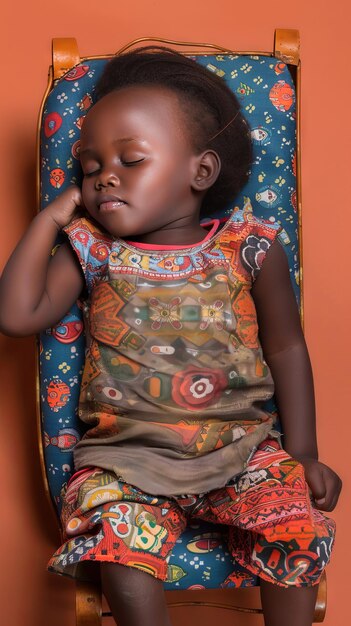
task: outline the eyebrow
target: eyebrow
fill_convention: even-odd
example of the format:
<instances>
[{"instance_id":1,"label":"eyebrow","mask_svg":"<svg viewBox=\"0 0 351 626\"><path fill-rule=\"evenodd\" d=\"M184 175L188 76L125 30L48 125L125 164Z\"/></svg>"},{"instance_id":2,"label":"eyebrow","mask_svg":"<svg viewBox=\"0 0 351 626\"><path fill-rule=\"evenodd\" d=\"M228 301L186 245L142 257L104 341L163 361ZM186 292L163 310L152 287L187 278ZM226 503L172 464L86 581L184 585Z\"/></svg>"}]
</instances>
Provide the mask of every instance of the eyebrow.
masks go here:
<instances>
[{"instance_id":1,"label":"eyebrow","mask_svg":"<svg viewBox=\"0 0 351 626\"><path fill-rule=\"evenodd\" d=\"M127 137L123 138L117 139L115 143L120 143L135 142L146 143L145 140L142 139L137 137ZM80 151L80 155L94 152L92 149L88 148L85 149Z\"/></svg>"},{"instance_id":2,"label":"eyebrow","mask_svg":"<svg viewBox=\"0 0 351 626\"><path fill-rule=\"evenodd\" d=\"M126 138L121 138L116 141L116 143L119 142L125 142L123 143L134 141L142 141L142 140L136 137L124 137Z\"/></svg>"}]
</instances>

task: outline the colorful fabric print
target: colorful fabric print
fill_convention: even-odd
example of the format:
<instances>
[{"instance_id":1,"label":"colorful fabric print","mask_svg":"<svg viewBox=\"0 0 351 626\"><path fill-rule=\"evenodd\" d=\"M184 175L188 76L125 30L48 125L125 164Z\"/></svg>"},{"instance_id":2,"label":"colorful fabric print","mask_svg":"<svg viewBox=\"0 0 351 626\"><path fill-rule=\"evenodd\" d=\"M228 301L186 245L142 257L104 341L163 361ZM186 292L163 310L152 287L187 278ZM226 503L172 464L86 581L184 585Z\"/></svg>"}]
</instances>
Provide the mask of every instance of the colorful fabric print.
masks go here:
<instances>
[{"instance_id":1,"label":"colorful fabric print","mask_svg":"<svg viewBox=\"0 0 351 626\"><path fill-rule=\"evenodd\" d=\"M275 418L263 410L262 403L273 395L273 382L259 343L255 307L249 291L278 232L277 226L257 220L247 208L245 212L236 211L216 235L201 244L182 250L189 262L180 272L163 262L176 256L174 250L144 250L100 232L97 226L84 218L76 220L65 229L85 273L89 294L86 310L87 349L80 396L79 417L92 426L73 450L76 470L91 464L113 470L126 481L149 493L171 495L182 493L200 493L224 485L231 476L241 471L250 451L264 439L272 428ZM139 457L142 446L142 466L129 458L132 453ZM241 423L245 429L239 439L233 434ZM214 463L221 473L212 472Z\"/></svg>"},{"instance_id":2,"label":"colorful fabric print","mask_svg":"<svg viewBox=\"0 0 351 626\"><path fill-rule=\"evenodd\" d=\"M312 507L302 466L279 448L277 441L266 439L251 457L244 472L233 479L223 488L206 494L174 497L152 496L117 479L114 473L97 468L87 468L74 475L67 488L62 515L65 542L50 560L48 567L51 571L79 578L90 574L84 565L88 562L113 562L136 568L165 581L172 581L187 576L187 572L181 567L169 561L173 548L189 522L194 524L198 520L204 520L213 524L220 523L227 528L227 540L232 562L238 562L243 570L232 569L222 581L221 587L244 586L251 574L284 587L294 586L301 587L318 583L322 571L329 560L334 536L334 523ZM209 532L194 537L187 546L188 552L198 555L217 548L219 534Z\"/></svg>"}]
</instances>

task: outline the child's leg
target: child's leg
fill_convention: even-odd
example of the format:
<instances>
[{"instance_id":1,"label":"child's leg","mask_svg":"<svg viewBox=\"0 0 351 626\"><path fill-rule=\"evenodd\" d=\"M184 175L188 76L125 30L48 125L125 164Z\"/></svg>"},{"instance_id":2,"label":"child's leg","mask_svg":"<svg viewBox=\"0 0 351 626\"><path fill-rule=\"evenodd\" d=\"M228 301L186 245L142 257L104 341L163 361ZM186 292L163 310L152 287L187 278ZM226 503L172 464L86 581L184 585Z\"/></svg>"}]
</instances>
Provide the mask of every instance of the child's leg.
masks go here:
<instances>
[{"instance_id":1,"label":"child's leg","mask_svg":"<svg viewBox=\"0 0 351 626\"><path fill-rule=\"evenodd\" d=\"M313 623L313 618L318 588L318 585L303 587L297 587L285 588L268 582L261 579L260 584L261 597L265 626L298 626L311 626Z\"/></svg>"},{"instance_id":2,"label":"child's leg","mask_svg":"<svg viewBox=\"0 0 351 626\"><path fill-rule=\"evenodd\" d=\"M105 562L101 564L101 577L102 589L114 618L119 626L171 626L164 595L163 582L149 574L132 567Z\"/></svg>"}]
</instances>

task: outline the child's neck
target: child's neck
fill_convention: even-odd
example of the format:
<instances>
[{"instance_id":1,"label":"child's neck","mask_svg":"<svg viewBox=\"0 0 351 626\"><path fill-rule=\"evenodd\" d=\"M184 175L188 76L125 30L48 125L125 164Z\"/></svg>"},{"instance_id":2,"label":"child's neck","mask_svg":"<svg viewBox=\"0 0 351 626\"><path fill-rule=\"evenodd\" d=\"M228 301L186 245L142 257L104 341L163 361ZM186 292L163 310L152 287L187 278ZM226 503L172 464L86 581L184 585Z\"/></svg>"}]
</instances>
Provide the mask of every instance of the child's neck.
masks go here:
<instances>
[{"instance_id":1,"label":"child's neck","mask_svg":"<svg viewBox=\"0 0 351 626\"><path fill-rule=\"evenodd\" d=\"M156 231L140 235L128 237L128 241L135 243L165 245L192 245L202 241L209 231L199 224L191 228L188 226L172 228L166 230Z\"/></svg>"}]
</instances>

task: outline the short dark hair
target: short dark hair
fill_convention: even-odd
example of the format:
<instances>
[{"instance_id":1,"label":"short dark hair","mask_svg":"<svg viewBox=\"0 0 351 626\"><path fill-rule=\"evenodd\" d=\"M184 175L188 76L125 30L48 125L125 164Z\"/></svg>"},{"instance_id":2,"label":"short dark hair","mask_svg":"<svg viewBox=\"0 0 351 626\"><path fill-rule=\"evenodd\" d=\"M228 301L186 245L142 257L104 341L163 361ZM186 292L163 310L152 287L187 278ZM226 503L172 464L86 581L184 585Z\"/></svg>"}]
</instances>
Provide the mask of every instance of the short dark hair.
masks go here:
<instances>
[{"instance_id":1,"label":"short dark hair","mask_svg":"<svg viewBox=\"0 0 351 626\"><path fill-rule=\"evenodd\" d=\"M201 208L201 217L227 207L247 181L252 160L252 146L249 126L241 112L238 100L223 79L193 60L171 49L161 46L146 46L114 57L106 65L102 75L96 86L95 97L98 100L111 92L133 85L153 85L168 88L177 94L180 104L184 111L193 147L196 153L211 147L219 154L222 165L218 179L205 195Z\"/></svg>"}]
</instances>

